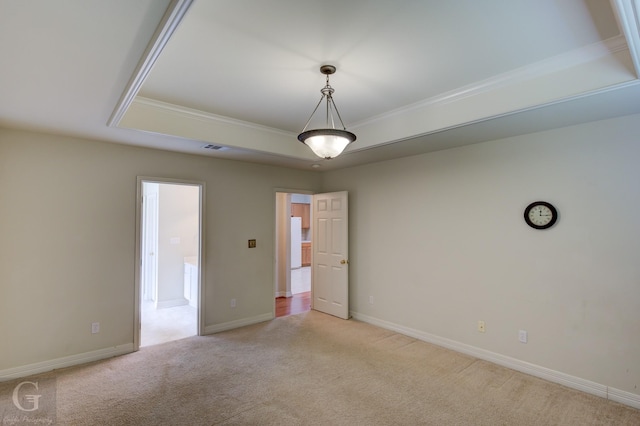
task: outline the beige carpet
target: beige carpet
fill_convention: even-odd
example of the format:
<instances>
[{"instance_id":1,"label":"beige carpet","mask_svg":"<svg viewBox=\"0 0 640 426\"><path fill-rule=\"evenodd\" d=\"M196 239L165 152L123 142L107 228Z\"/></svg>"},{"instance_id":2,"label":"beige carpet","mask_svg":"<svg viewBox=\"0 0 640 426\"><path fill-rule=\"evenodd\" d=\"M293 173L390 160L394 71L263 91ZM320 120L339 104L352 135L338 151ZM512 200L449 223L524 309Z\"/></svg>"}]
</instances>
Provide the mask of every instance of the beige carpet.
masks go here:
<instances>
[{"instance_id":1,"label":"beige carpet","mask_svg":"<svg viewBox=\"0 0 640 426\"><path fill-rule=\"evenodd\" d=\"M190 338L143 348L139 352L103 361L41 375L30 380L54 380L56 391L57 423L64 425L640 425L640 410L635 409L570 389L357 321L345 321L312 311L210 336ZM19 381L1 384L0 393L4 398Z\"/></svg>"}]
</instances>

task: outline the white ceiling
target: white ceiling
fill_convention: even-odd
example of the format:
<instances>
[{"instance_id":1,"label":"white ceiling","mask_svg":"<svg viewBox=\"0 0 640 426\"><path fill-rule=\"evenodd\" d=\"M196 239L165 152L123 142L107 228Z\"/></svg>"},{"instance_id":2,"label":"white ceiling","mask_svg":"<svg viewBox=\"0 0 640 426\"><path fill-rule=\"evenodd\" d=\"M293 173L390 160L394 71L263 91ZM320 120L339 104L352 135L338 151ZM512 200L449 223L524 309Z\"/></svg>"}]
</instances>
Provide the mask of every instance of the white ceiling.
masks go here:
<instances>
[{"instance_id":1,"label":"white ceiling","mask_svg":"<svg viewBox=\"0 0 640 426\"><path fill-rule=\"evenodd\" d=\"M0 125L211 156L303 168L319 163L319 170L328 170L622 115L640 113L638 0L447 0L171 0L60 0L0 0ZM328 62L339 69L331 78L335 100L345 124L358 138L340 158L319 161L296 138L318 101L325 81L318 68ZM224 148L219 150L203 149L208 143Z\"/></svg>"}]
</instances>

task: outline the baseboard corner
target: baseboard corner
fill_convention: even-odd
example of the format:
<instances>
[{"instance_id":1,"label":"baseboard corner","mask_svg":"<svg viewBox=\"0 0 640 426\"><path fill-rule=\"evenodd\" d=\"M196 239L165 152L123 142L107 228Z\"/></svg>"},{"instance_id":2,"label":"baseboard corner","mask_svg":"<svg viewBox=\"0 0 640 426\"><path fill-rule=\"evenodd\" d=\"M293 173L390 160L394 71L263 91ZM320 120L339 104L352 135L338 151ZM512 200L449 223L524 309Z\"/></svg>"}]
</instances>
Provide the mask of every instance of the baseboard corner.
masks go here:
<instances>
[{"instance_id":1,"label":"baseboard corner","mask_svg":"<svg viewBox=\"0 0 640 426\"><path fill-rule=\"evenodd\" d=\"M2 382L33 375L51 371L57 369L64 368L105 359L130 353L134 351L134 347L133 342L121 345L97 350L59 358L30 364L2 370L0 370L0 382Z\"/></svg>"},{"instance_id":2,"label":"baseboard corner","mask_svg":"<svg viewBox=\"0 0 640 426\"><path fill-rule=\"evenodd\" d=\"M204 335L213 334L242 327L259 323L271 320L275 317L273 312L256 316L232 321L218 324L205 326Z\"/></svg>"},{"instance_id":3,"label":"baseboard corner","mask_svg":"<svg viewBox=\"0 0 640 426\"><path fill-rule=\"evenodd\" d=\"M424 341L503 366L536 377L571 388L640 409L640 395L607 387L602 384L537 365L452 340L366 315L353 311L350 315L355 319Z\"/></svg>"}]
</instances>

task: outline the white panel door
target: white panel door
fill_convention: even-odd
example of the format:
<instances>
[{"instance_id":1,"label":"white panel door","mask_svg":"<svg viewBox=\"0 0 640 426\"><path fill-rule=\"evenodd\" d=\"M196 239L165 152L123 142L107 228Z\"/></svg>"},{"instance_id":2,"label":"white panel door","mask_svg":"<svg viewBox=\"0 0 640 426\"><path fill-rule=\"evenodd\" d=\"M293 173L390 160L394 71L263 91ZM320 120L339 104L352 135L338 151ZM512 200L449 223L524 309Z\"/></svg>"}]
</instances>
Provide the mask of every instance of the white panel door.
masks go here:
<instances>
[{"instance_id":1,"label":"white panel door","mask_svg":"<svg viewBox=\"0 0 640 426\"><path fill-rule=\"evenodd\" d=\"M313 274L312 291L312 308L319 311L345 319L349 319L348 288L348 192L336 192L335 193L317 194L313 195L313 205L312 216L313 220L312 255Z\"/></svg>"}]
</instances>

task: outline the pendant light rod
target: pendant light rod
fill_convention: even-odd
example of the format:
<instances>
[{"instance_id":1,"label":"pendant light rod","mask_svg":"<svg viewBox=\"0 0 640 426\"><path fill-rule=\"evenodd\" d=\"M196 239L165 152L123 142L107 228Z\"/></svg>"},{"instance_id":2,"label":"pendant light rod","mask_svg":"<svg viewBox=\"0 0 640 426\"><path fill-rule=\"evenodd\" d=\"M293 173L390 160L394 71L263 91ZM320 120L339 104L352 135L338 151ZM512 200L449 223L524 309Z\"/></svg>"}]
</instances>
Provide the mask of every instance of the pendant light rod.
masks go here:
<instances>
[{"instance_id":1,"label":"pendant light rod","mask_svg":"<svg viewBox=\"0 0 640 426\"><path fill-rule=\"evenodd\" d=\"M320 72L326 75L326 85L321 91L322 95L318 103L311 114L302 131L305 132L314 115L324 99L327 98L326 111L326 123L327 127L331 126L333 129L335 126L332 111L334 111L339 119L343 130L346 130L346 128L332 96L335 90L329 85L329 75L333 74L336 70L335 66L329 65L324 65L320 67Z\"/></svg>"}]
</instances>

